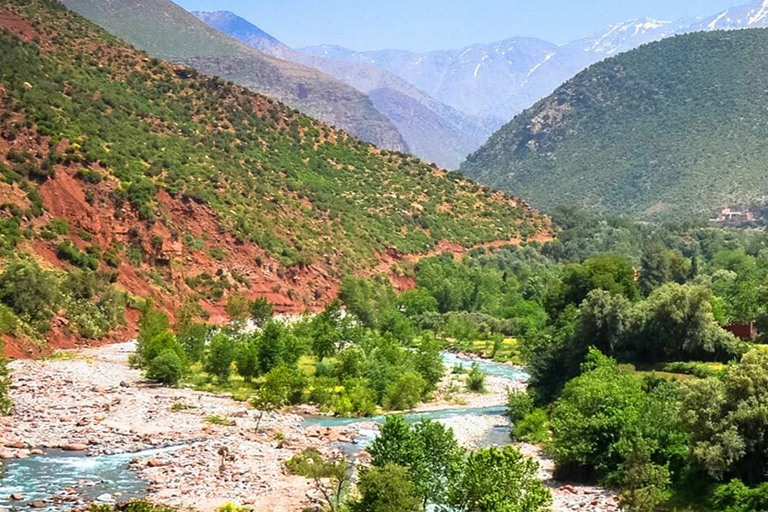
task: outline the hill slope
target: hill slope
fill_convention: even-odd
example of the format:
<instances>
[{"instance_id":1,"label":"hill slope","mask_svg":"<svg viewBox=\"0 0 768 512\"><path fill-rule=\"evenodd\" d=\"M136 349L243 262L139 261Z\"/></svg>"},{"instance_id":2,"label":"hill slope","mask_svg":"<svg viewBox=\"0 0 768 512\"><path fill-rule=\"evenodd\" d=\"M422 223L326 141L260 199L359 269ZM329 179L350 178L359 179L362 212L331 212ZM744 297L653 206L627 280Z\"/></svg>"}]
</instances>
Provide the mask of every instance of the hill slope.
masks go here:
<instances>
[{"instance_id":1,"label":"hill slope","mask_svg":"<svg viewBox=\"0 0 768 512\"><path fill-rule=\"evenodd\" d=\"M355 89L334 78L306 66L273 58L239 42L211 28L169 0L63 0L64 4L117 36L156 57L191 66L203 73L222 77L283 102L307 114L384 148L407 152L408 147L395 127L385 116L376 110L369 98Z\"/></svg>"},{"instance_id":2,"label":"hill slope","mask_svg":"<svg viewBox=\"0 0 768 512\"><path fill-rule=\"evenodd\" d=\"M266 296L283 312L317 307L333 297L343 274L371 272L378 264L441 247L458 249L496 240L519 240L549 232L549 222L520 201L427 165L412 157L374 147L242 87L145 56L52 0L0 0L0 267L0 336L63 331L62 340L103 336L119 323L114 309L98 331L91 324L112 283L134 296L153 297L169 310L191 300L216 318L226 315L222 306L236 290L249 297ZM12 267L20 258L36 260L46 272ZM78 298L59 307L53 298L65 295ZM49 311L36 321L38 309Z\"/></svg>"},{"instance_id":3,"label":"hill slope","mask_svg":"<svg viewBox=\"0 0 768 512\"><path fill-rule=\"evenodd\" d=\"M467 176L527 197L534 205L548 210L559 204L580 204L601 212L654 216L709 215L722 206L750 203L768 194L768 112L765 107L768 101L768 29L688 34L648 45L592 66L501 129L461 167Z\"/></svg>"},{"instance_id":4,"label":"hill slope","mask_svg":"<svg viewBox=\"0 0 768 512\"><path fill-rule=\"evenodd\" d=\"M248 21L228 11L213 12L194 12L195 16L220 31L271 56L315 68L352 86L370 97L376 109L381 112L397 127L413 154L444 167L452 169L457 168L467 155L479 147L497 126L489 127L477 118L470 117L434 99L404 80L385 70L364 62L345 62L308 55L290 48Z\"/></svg>"}]
</instances>

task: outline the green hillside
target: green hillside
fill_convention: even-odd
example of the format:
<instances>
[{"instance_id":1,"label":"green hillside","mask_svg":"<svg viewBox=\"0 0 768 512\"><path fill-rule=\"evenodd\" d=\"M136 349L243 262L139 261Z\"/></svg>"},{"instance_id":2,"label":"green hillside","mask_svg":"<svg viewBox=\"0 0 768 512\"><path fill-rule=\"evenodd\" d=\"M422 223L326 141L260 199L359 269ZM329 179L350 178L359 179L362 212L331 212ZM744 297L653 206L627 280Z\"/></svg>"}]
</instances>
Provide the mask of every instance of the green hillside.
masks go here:
<instances>
[{"instance_id":1,"label":"green hillside","mask_svg":"<svg viewBox=\"0 0 768 512\"><path fill-rule=\"evenodd\" d=\"M243 44L208 26L191 14L169 0L63 0L64 4L110 32L155 57L190 66L205 74L225 78L291 106L365 140L389 149L407 151L408 147L394 125L374 107L370 99L362 93L338 80L309 67L273 58Z\"/></svg>"},{"instance_id":2,"label":"green hillside","mask_svg":"<svg viewBox=\"0 0 768 512\"><path fill-rule=\"evenodd\" d=\"M696 33L656 42L596 64L566 83L551 95L507 124L463 164L462 171L468 176L527 198L536 207L547 210L561 204L580 205L611 214L626 213L644 217L672 218L693 215L710 215L723 206L750 205L768 195L768 29L728 32Z\"/></svg>"},{"instance_id":3,"label":"green hillside","mask_svg":"<svg viewBox=\"0 0 768 512\"><path fill-rule=\"evenodd\" d=\"M58 3L48 0L0 0L0 305L7 298L22 323L29 323L36 304L57 304L52 295L18 304L18 289L37 289L14 264L30 257L55 271L45 288L57 290L71 271L105 285L116 283L134 295L154 297L172 308L190 299L222 303L237 290L251 297L266 295L287 311L315 307L330 299L344 274L371 271L390 248L407 254L428 251L444 240L465 245L532 236L549 229L547 220L516 199L435 168L402 153L386 152L239 86L152 58L125 44ZM6 322L0 307L0 334L18 332L17 322ZM85 297L107 297L107 292L95 292L91 282ZM34 330L44 333L54 311ZM6 297L2 290L14 283Z\"/></svg>"}]
</instances>

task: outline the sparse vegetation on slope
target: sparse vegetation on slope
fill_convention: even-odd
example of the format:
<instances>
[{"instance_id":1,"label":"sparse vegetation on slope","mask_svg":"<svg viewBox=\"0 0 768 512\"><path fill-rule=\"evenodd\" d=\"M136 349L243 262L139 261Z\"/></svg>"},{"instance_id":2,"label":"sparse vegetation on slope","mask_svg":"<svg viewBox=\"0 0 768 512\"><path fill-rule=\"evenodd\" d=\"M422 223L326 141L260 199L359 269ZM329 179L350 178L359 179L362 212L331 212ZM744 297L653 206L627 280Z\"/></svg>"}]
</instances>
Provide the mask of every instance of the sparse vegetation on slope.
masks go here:
<instances>
[{"instance_id":1,"label":"sparse vegetation on slope","mask_svg":"<svg viewBox=\"0 0 768 512\"><path fill-rule=\"evenodd\" d=\"M65 283L74 266L108 284L116 282L135 295L171 297L179 307L187 297L217 302L237 290L264 296L282 308L293 302L301 310L328 298L343 274L373 268L379 254L391 248L406 254L426 251L445 239L468 246L493 240L524 239L549 228L546 220L515 199L434 168L414 158L381 150L304 116L276 102L217 78L207 78L190 69L163 63L127 46L56 2L7 0L0 2L0 134L0 160L2 205L0 250L7 265L25 253L58 267L40 275L62 275L53 281ZM73 296L73 300L94 299L105 295ZM60 311L51 309L48 322Z\"/></svg>"},{"instance_id":2,"label":"sparse vegetation on slope","mask_svg":"<svg viewBox=\"0 0 768 512\"><path fill-rule=\"evenodd\" d=\"M113 34L146 51L152 56L193 67L203 73L228 79L298 109L307 114L384 148L405 151L409 148L394 125L375 108L371 100L361 92L328 75L306 66L273 58L245 45L209 27L179 6L168 0L63 0L63 3Z\"/></svg>"}]
</instances>

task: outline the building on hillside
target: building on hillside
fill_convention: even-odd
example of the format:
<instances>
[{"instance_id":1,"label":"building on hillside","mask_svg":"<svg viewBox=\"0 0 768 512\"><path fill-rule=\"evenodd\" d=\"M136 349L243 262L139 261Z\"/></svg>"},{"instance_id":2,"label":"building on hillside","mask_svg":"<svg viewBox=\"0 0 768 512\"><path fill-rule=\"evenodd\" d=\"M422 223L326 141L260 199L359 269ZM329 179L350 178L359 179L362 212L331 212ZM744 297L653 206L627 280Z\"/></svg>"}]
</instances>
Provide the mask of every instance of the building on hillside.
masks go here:
<instances>
[{"instance_id":1,"label":"building on hillside","mask_svg":"<svg viewBox=\"0 0 768 512\"><path fill-rule=\"evenodd\" d=\"M731 333L738 338L745 341L756 341L758 337L758 333L754 322L747 323L737 323L728 325L724 327L725 330Z\"/></svg>"},{"instance_id":2,"label":"building on hillside","mask_svg":"<svg viewBox=\"0 0 768 512\"><path fill-rule=\"evenodd\" d=\"M729 208L723 208L720 213L715 220L721 223L730 223L751 222L755 220L754 213L747 211L736 211Z\"/></svg>"}]
</instances>

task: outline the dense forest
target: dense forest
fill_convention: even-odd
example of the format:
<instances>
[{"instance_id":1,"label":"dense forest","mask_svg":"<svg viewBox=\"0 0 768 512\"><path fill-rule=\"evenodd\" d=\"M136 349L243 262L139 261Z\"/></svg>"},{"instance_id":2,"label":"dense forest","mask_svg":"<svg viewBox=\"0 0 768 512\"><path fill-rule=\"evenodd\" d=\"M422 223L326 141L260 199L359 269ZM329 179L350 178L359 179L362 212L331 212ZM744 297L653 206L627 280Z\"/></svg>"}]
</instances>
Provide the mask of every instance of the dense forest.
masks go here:
<instances>
[{"instance_id":1,"label":"dense forest","mask_svg":"<svg viewBox=\"0 0 768 512\"><path fill-rule=\"evenodd\" d=\"M721 208L731 206L751 206L762 201L768 189L765 170L766 154L765 82L768 71L768 30L757 29L722 32L696 33L670 38L612 57L585 70L506 125L464 163L461 169L469 177L525 197L536 207L549 212L558 205L578 205L600 213L672 220L687 217L713 216Z\"/></svg>"}]
</instances>

